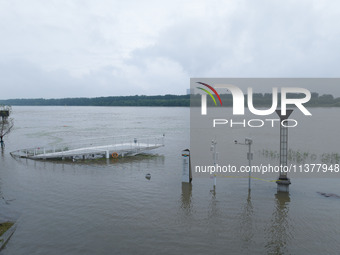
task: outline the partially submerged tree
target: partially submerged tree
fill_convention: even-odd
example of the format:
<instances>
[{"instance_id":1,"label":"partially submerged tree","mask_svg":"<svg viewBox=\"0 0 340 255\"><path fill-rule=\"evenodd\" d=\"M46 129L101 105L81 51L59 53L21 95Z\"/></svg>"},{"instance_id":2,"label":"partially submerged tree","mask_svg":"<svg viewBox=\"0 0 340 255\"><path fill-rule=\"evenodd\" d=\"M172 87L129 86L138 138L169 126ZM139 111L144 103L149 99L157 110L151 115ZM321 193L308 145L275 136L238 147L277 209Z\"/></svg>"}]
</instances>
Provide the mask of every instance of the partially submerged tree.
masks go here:
<instances>
[{"instance_id":1,"label":"partially submerged tree","mask_svg":"<svg viewBox=\"0 0 340 255\"><path fill-rule=\"evenodd\" d=\"M14 122L12 118L9 118L10 115L12 110L10 106L8 106L0 105L0 143L2 148L4 144L3 139L3 137L8 134L9 134L12 129L14 125Z\"/></svg>"}]
</instances>

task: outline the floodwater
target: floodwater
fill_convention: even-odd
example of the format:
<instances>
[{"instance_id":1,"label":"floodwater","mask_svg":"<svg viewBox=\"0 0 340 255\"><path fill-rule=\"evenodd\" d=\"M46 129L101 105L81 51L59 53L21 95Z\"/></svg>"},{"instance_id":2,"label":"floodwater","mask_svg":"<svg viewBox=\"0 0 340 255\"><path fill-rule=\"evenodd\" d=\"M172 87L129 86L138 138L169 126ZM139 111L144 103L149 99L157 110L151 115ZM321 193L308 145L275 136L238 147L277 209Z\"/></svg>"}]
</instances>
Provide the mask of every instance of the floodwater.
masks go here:
<instances>
[{"instance_id":1,"label":"floodwater","mask_svg":"<svg viewBox=\"0 0 340 255\"><path fill-rule=\"evenodd\" d=\"M130 107L13 107L13 117L15 121L15 128L5 140L6 146L0 157L0 191L4 199L0 200L0 221L18 220L17 229L5 248L0 254L179 254L338 254L340 249L340 199L322 196L316 192L334 193L340 195L339 178L293 178L289 194L276 192L276 183L259 180L252 180L252 191L248 193L248 180L244 178L218 178L216 190L212 190L212 178L194 178L192 185L181 183L182 163L181 150L190 147L190 108ZM165 134L165 147L157 149L150 154L130 158L76 162L60 161L37 161L12 158L8 153L14 150L96 137L127 135L137 137L144 135L161 135ZM256 151L268 148L259 144ZM339 140L338 136L333 136L334 145ZM317 109L317 111L326 113L329 109ZM144 178L147 173L151 174L151 180ZM308 150L312 148L308 139ZM298 149L303 149L300 141ZM259 152L253 156L261 157Z\"/></svg>"}]
</instances>

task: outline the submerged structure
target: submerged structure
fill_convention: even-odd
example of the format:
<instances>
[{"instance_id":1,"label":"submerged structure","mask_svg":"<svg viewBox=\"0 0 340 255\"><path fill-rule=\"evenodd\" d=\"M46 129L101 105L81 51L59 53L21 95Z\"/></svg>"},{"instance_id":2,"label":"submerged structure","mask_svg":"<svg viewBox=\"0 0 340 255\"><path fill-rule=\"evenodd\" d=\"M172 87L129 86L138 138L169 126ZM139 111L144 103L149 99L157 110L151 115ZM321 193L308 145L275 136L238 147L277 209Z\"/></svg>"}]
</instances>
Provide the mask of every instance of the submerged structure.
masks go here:
<instances>
[{"instance_id":1,"label":"submerged structure","mask_svg":"<svg viewBox=\"0 0 340 255\"><path fill-rule=\"evenodd\" d=\"M153 149L159 148L164 146L164 134L163 136L153 137L132 138L130 137L107 137L92 139L88 139L66 144L65 143L56 145L51 147L39 147L26 149L22 149L10 152L11 156L16 157L42 160L49 159L60 160L69 159L74 160L104 158L114 158L137 155Z\"/></svg>"},{"instance_id":2,"label":"submerged structure","mask_svg":"<svg viewBox=\"0 0 340 255\"><path fill-rule=\"evenodd\" d=\"M280 125L280 166L287 166L288 145L288 127L284 125ZM277 185L277 190L281 192L289 192L289 186L291 183L290 179L287 176L287 172L280 171L280 174L278 180L276 181ZM276 110L276 112L280 118L280 122L282 123L287 122L289 117L293 111L294 110L288 109L290 110L286 110L286 115L283 115L281 110Z\"/></svg>"}]
</instances>

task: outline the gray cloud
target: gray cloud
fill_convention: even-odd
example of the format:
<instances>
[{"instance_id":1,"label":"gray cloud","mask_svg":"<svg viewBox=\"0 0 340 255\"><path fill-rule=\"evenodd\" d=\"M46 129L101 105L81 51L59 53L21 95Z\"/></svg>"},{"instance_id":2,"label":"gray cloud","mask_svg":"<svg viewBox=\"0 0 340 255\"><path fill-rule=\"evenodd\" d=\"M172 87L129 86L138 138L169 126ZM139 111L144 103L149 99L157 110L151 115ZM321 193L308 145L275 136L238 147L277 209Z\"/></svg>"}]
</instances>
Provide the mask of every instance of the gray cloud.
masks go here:
<instances>
[{"instance_id":1,"label":"gray cloud","mask_svg":"<svg viewBox=\"0 0 340 255\"><path fill-rule=\"evenodd\" d=\"M309 1L194 1L190 2L170 1L114 1L104 0L99 3L94 1L43 1L35 0L27 2L15 1L0 1L0 30L2 37L0 44L0 83L2 88L1 99L12 98L63 97L100 96L146 94L184 94L191 77L339 77L337 61L340 55L337 49L340 39L339 31L337 27L340 8L338 2ZM336 87L312 87L320 93L332 93L340 97L340 89Z\"/></svg>"}]
</instances>

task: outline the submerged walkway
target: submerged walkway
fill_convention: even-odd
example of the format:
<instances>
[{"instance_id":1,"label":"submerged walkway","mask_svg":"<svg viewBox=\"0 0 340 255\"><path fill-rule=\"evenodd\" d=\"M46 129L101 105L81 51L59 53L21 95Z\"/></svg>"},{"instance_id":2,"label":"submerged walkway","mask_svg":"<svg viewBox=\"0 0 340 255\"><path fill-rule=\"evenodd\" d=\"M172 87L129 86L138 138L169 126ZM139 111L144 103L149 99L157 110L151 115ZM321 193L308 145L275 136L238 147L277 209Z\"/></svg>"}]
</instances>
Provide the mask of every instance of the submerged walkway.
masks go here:
<instances>
[{"instance_id":1,"label":"submerged walkway","mask_svg":"<svg viewBox=\"0 0 340 255\"><path fill-rule=\"evenodd\" d=\"M74 160L83 159L108 158L114 158L137 155L146 151L158 148L164 146L164 135L159 137L128 138L126 137L107 137L84 140L68 144L60 144L53 147L41 147L26 149L21 149L9 153L14 157L37 159L70 159Z\"/></svg>"}]
</instances>

